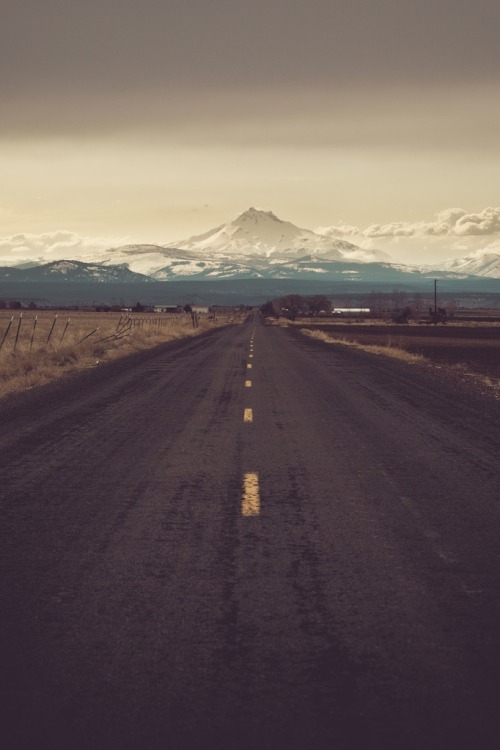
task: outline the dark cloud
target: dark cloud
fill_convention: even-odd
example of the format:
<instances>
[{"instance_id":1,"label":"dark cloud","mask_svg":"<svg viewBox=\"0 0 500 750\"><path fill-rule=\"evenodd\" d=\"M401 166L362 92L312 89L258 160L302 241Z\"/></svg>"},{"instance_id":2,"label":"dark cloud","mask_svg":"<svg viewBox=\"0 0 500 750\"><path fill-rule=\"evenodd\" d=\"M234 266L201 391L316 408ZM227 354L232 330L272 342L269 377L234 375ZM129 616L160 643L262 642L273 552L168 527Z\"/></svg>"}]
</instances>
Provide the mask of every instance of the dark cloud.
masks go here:
<instances>
[{"instance_id":1,"label":"dark cloud","mask_svg":"<svg viewBox=\"0 0 500 750\"><path fill-rule=\"evenodd\" d=\"M159 96L145 90L107 96L102 92L79 92L76 96L59 97L53 93L34 93L31 97L14 97L2 111L0 138L6 140L35 138L112 139L116 147L121 141L124 149L137 144L160 148L217 146L228 148L386 149L394 152L415 149L445 155L458 149L464 153L473 152L485 159L499 158L500 101L494 86L450 87L446 89L420 87L412 89L402 87L361 91L343 90L334 96L320 89L295 91L288 88L272 91L253 89L233 91L231 97L219 90L202 90L195 96L185 91L173 96Z\"/></svg>"},{"instance_id":2,"label":"dark cloud","mask_svg":"<svg viewBox=\"0 0 500 750\"><path fill-rule=\"evenodd\" d=\"M498 78L500 57L497 38L500 25L500 4L495 0L277 0L245 2L234 0L69 0L20 0L8 3L2 12L0 43L3 91L15 94L38 92L68 94L99 91L111 94L139 89L168 93L179 89L196 91L206 86L227 89L290 86L340 87L370 83L427 82L438 83L494 79Z\"/></svg>"}]
</instances>

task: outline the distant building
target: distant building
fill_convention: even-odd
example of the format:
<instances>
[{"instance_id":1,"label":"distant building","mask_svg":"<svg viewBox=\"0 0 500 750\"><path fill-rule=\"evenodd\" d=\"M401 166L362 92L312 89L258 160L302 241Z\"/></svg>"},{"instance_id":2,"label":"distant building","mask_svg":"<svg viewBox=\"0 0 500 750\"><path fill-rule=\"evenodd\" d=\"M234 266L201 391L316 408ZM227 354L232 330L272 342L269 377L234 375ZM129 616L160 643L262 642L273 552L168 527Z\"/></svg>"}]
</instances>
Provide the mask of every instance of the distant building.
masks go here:
<instances>
[{"instance_id":1,"label":"distant building","mask_svg":"<svg viewBox=\"0 0 500 750\"><path fill-rule=\"evenodd\" d=\"M208 314L209 312L209 306L207 305L192 305L191 308L192 308L192 312L196 314Z\"/></svg>"},{"instance_id":2,"label":"distant building","mask_svg":"<svg viewBox=\"0 0 500 750\"><path fill-rule=\"evenodd\" d=\"M369 308L332 308L332 314L337 314L341 315L344 314L348 315L369 314L372 310Z\"/></svg>"},{"instance_id":3,"label":"distant building","mask_svg":"<svg viewBox=\"0 0 500 750\"><path fill-rule=\"evenodd\" d=\"M176 313L184 310L183 308L176 305L154 305L154 313Z\"/></svg>"}]
</instances>

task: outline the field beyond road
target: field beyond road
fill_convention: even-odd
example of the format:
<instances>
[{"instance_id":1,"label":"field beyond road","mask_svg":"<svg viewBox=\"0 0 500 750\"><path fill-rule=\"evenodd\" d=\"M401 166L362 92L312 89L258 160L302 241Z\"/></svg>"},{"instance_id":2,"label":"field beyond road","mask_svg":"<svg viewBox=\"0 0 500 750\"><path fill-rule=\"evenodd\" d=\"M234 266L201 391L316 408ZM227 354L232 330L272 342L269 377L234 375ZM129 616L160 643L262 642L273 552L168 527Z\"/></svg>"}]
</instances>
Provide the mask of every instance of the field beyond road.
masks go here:
<instances>
[{"instance_id":1,"label":"field beyond road","mask_svg":"<svg viewBox=\"0 0 500 750\"><path fill-rule=\"evenodd\" d=\"M488 750L497 745L499 733L500 617L500 403L457 389L420 368L352 348L330 346L301 335L296 329L262 325L258 317L165 345L0 401L0 487L2 526L0 549L2 735L5 747L42 750L202 750L216 747L243 750L444 750Z\"/></svg>"},{"instance_id":2,"label":"field beyond road","mask_svg":"<svg viewBox=\"0 0 500 750\"><path fill-rule=\"evenodd\" d=\"M195 336L218 327L243 320L243 314L235 313L204 315L152 313L90 312L76 311L17 311L1 309L0 314L0 398L10 393L25 390L51 382L66 374L90 367L177 339Z\"/></svg>"},{"instance_id":3,"label":"field beyond road","mask_svg":"<svg viewBox=\"0 0 500 750\"><path fill-rule=\"evenodd\" d=\"M477 380L480 387L485 385L489 386L492 395L500 397L500 324L451 324L435 326L423 325L393 325L372 323L366 324L347 323L341 324L319 322L315 323L300 320L294 324L304 332L317 338L334 343L355 343L368 349L378 347L380 353L396 355L400 352L403 360L405 352L439 366L451 375L467 377L480 376Z\"/></svg>"}]
</instances>

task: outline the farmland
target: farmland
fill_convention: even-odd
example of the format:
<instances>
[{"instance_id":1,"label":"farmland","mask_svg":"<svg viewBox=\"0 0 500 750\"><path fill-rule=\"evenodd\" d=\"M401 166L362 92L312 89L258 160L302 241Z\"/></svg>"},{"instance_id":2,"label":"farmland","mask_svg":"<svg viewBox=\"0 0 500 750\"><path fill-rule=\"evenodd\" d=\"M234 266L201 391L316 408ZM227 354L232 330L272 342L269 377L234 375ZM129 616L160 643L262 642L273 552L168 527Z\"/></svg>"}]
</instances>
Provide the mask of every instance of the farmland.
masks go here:
<instances>
[{"instance_id":1,"label":"farmland","mask_svg":"<svg viewBox=\"0 0 500 750\"><path fill-rule=\"evenodd\" d=\"M327 323L322 321L314 324L301 321L297 325L305 331L321 331L329 338L347 342L357 342L362 345L397 348L413 354L422 356L440 366L450 366L455 369L474 372L487 378L500 379L500 325L493 323L465 323L434 326L425 325L408 325L344 323Z\"/></svg>"},{"instance_id":2,"label":"farmland","mask_svg":"<svg viewBox=\"0 0 500 750\"><path fill-rule=\"evenodd\" d=\"M83 369L176 339L192 336L236 320L235 315L229 313L213 317L184 314L132 313L80 311L18 311L0 309L0 397L15 391L25 390L38 385L42 385L75 370Z\"/></svg>"}]
</instances>

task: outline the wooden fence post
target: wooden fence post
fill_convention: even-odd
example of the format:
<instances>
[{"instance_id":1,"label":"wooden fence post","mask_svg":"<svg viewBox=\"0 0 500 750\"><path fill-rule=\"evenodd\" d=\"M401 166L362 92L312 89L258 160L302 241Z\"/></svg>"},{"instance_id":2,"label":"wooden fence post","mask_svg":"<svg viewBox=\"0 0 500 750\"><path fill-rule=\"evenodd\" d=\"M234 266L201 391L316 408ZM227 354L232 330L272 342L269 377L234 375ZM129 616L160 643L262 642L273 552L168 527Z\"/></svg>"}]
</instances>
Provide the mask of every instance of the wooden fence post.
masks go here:
<instances>
[{"instance_id":1,"label":"wooden fence post","mask_svg":"<svg viewBox=\"0 0 500 750\"><path fill-rule=\"evenodd\" d=\"M70 323L70 318L68 318L68 320L62 333L59 344L60 342L60 345L63 341L65 334Z\"/></svg>"},{"instance_id":2,"label":"wooden fence post","mask_svg":"<svg viewBox=\"0 0 500 750\"><path fill-rule=\"evenodd\" d=\"M0 345L0 350L1 350L6 339L12 324L14 317L15 316L12 316L9 322L6 330L3 337L2 341Z\"/></svg>"},{"instance_id":3,"label":"wooden fence post","mask_svg":"<svg viewBox=\"0 0 500 750\"><path fill-rule=\"evenodd\" d=\"M15 352L17 345L19 337L22 321L23 314L21 312L20 314L19 321L15 339L14 344L13 351Z\"/></svg>"},{"instance_id":4,"label":"wooden fence post","mask_svg":"<svg viewBox=\"0 0 500 750\"><path fill-rule=\"evenodd\" d=\"M51 327L46 343L48 344L50 340L56 323L58 316L58 314L55 314L54 320Z\"/></svg>"},{"instance_id":5,"label":"wooden fence post","mask_svg":"<svg viewBox=\"0 0 500 750\"><path fill-rule=\"evenodd\" d=\"M99 330L100 330L100 326L99 326L81 339L77 344L77 346L79 345L88 338Z\"/></svg>"},{"instance_id":6,"label":"wooden fence post","mask_svg":"<svg viewBox=\"0 0 500 750\"><path fill-rule=\"evenodd\" d=\"M35 331L37 326L37 315L35 315L33 329L30 344L30 351L31 351L33 344L35 335Z\"/></svg>"}]
</instances>

